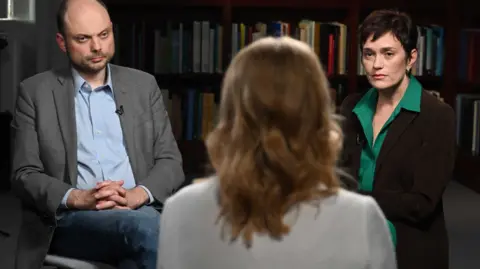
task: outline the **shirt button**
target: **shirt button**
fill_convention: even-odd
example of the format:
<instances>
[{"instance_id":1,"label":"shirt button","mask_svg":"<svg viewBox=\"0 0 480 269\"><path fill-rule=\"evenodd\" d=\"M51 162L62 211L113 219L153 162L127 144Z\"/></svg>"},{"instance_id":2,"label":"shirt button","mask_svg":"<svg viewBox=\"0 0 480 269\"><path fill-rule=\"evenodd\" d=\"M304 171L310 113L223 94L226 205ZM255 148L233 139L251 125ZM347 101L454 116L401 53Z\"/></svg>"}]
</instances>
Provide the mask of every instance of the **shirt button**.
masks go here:
<instances>
[{"instance_id":1,"label":"shirt button","mask_svg":"<svg viewBox=\"0 0 480 269\"><path fill-rule=\"evenodd\" d=\"M101 131L97 130L94 132L98 135L101 134Z\"/></svg>"}]
</instances>

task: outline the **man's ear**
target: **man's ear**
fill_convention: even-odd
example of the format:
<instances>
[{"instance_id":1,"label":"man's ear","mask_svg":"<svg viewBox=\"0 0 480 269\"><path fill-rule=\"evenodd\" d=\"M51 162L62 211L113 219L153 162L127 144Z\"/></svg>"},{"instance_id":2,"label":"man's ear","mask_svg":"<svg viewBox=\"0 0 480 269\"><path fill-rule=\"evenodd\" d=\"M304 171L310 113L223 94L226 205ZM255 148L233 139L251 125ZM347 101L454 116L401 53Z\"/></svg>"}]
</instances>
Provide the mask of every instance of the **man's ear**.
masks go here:
<instances>
[{"instance_id":1,"label":"man's ear","mask_svg":"<svg viewBox=\"0 0 480 269\"><path fill-rule=\"evenodd\" d=\"M57 33L56 36L56 41L59 47L62 51L66 53L67 51L66 44L64 36L60 33Z\"/></svg>"}]
</instances>

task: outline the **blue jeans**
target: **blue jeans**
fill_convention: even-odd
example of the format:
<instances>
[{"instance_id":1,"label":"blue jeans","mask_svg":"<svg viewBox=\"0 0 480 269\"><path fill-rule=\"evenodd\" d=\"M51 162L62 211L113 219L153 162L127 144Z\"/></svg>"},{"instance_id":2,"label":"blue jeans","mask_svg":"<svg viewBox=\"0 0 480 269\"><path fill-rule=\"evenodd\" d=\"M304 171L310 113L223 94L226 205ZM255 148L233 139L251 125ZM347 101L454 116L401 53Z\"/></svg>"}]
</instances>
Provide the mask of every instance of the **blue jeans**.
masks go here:
<instances>
[{"instance_id":1,"label":"blue jeans","mask_svg":"<svg viewBox=\"0 0 480 269\"><path fill-rule=\"evenodd\" d=\"M160 231L160 213L152 207L144 206L135 210L120 210L84 211L67 211L59 220L50 247L50 253L66 257L101 262L119 266L118 265L126 261L133 261L136 265L138 269L156 269L159 229Z\"/></svg>"}]
</instances>

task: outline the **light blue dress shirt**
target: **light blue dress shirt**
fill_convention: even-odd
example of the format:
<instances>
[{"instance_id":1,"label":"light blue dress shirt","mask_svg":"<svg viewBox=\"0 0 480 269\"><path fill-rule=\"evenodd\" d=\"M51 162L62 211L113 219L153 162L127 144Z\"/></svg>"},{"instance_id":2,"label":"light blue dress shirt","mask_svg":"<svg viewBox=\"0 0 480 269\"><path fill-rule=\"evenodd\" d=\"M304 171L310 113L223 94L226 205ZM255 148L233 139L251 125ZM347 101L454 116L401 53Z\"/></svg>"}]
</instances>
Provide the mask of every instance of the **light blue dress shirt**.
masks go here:
<instances>
[{"instance_id":1,"label":"light blue dress shirt","mask_svg":"<svg viewBox=\"0 0 480 269\"><path fill-rule=\"evenodd\" d=\"M116 181L123 180L125 189L131 189L137 186L136 184L125 145L119 115L115 113L117 109L115 102L110 67L107 65L107 83L104 85L92 90L91 86L84 80L76 70L72 68L75 92L75 110L77 134L77 167L78 175L76 188L85 190L94 188L97 183L107 180L112 180ZM150 204L154 201L152 194L145 186L140 185L148 194ZM66 201L73 188L67 191L62 201L62 205L66 208Z\"/></svg>"}]
</instances>

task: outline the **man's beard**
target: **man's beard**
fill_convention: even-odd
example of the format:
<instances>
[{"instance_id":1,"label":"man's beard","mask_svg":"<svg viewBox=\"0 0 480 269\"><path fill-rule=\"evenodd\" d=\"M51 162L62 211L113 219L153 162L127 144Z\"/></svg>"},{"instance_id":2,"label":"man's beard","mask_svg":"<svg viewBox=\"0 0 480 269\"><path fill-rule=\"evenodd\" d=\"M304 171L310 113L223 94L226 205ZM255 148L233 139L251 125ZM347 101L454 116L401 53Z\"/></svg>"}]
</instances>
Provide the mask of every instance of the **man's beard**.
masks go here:
<instances>
[{"instance_id":1,"label":"man's beard","mask_svg":"<svg viewBox=\"0 0 480 269\"><path fill-rule=\"evenodd\" d=\"M88 57L85 62L79 63L73 62L67 50L67 55L73 68L74 68L78 71L84 74L94 75L100 72L105 69L106 66L110 61L112 57L105 54L96 54ZM101 64L103 65L98 65L94 67L88 64L89 61L96 57L105 57L105 61Z\"/></svg>"}]
</instances>

